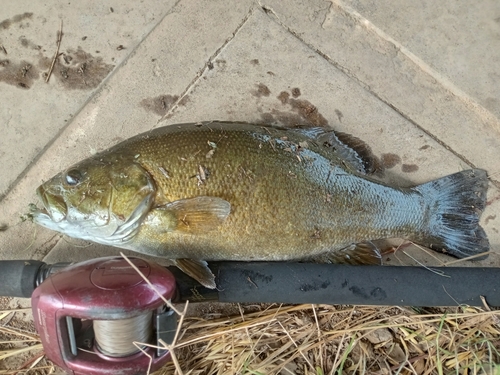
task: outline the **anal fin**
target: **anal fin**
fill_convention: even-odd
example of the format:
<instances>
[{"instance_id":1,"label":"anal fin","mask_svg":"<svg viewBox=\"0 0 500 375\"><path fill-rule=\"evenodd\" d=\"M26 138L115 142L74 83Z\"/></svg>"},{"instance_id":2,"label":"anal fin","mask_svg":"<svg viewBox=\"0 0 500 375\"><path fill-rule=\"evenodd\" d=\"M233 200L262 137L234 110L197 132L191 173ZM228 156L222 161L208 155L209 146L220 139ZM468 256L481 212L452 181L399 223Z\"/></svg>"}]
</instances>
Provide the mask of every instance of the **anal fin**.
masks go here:
<instances>
[{"instance_id":1,"label":"anal fin","mask_svg":"<svg viewBox=\"0 0 500 375\"><path fill-rule=\"evenodd\" d=\"M202 285L207 288L212 289L216 289L215 276L209 268L206 261L190 259L176 259L172 261L178 268L189 276L198 281Z\"/></svg>"},{"instance_id":2,"label":"anal fin","mask_svg":"<svg viewBox=\"0 0 500 375\"><path fill-rule=\"evenodd\" d=\"M350 245L344 248L337 250L325 253L313 258L312 260L319 263L349 264L352 265L382 265L382 259L380 251L371 241L366 241L359 243Z\"/></svg>"}]
</instances>

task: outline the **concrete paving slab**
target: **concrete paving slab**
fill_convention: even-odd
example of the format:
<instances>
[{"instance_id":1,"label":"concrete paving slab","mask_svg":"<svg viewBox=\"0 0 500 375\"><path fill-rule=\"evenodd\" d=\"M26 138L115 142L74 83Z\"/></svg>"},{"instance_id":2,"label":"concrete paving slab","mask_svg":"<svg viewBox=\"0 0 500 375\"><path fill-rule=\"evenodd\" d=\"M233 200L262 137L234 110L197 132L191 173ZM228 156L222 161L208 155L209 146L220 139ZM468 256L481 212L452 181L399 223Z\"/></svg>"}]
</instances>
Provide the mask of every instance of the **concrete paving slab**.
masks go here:
<instances>
[{"instance_id":1,"label":"concrete paving slab","mask_svg":"<svg viewBox=\"0 0 500 375\"><path fill-rule=\"evenodd\" d=\"M496 116L500 118L500 73L498 68L500 64L500 2L492 0L471 3L448 1L435 2L426 0L380 1L375 2L354 0L346 0L345 2L379 28L399 42L432 67L435 71L439 72L469 95L474 98L484 107Z\"/></svg>"},{"instance_id":2,"label":"concrete paving slab","mask_svg":"<svg viewBox=\"0 0 500 375\"><path fill-rule=\"evenodd\" d=\"M172 0L159 3L152 0L145 0L140 7L114 0L104 3L46 1L42 3L23 0L19 1L3 1L0 11L0 104L0 121L3 130L0 144L0 200L31 163L73 118L106 78L129 57L136 47L163 18L176 1ZM62 34L58 58L49 81L45 82L54 55L57 49L57 36L62 22Z\"/></svg>"},{"instance_id":3,"label":"concrete paving slab","mask_svg":"<svg viewBox=\"0 0 500 375\"><path fill-rule=\"evenodd\" d=\"M337 19L324 29L320 27L332 13L330 5L322 3L323 8L302 9L300 3L278 11L275 4L265 5L266 12L259 6L240 2L228 10L223 2L210 2L201 7L193 1L181 1L130 57L109 79L0 204L0 209L10 227L0 234L0 246L3 258L44 258L51 261L81 260L104 254L117 253L115 249L69 240L61 240L59 235L26 222L19 223L18 216L25 212L28 203L34 201L34 190L41 181L78 160L128 137L153 127L182 122L212 119L250 121L289 125L299 123L330 126L353 134L367 141L386 164L388 178L404 184L416 184L476 165L490 170L488 162L479 157L477 148L466 149L463 140L448 137L443 141L440 134L448 136L444 125L432 132L420 124L432 125L423 112L430 92L435 103L429 115L434 118L442 116L458 126L462 123L452 116L463 113L474 121L474 125L486 127L479 112L451 94L438 82L430 78L409 59L393 66L386 58L386 47L369 31L354 25L358 45L345 45L342 57L349 70L332 59L331 55L343 33L335 34L334 25L346 25L356 20L344 12L334 15ZM483 221L495 251L499 250L500 241L497 218L500 211L499 190L492 185L489 197L490 202ZM398 94L409 96L404 112L399 106L406 102L397 97L393 98L384 83L384 70L396 77L405 76L411 69L413 80L404 80L396 84ZM371 54L380 58L371 70L363 71L367 66L361 65L354 57ZM455 140L461 152L448 146L448 139ZM431 257L416 255L429 264L436 261ZM491 256L483 265L496 264L497 257ZM303 34L293 31L289 25L304 28ZM490 126L479 137L494 131ZM314 32L313 44L306 39ZM174 35L185 35L183 41ZM459 132L471 130L459 128Z\"/></svg>"},{"instance_id":4,"label":"concrete paving slab","mask_svg":"<svg viewBox=\"0 0 500 375\"><path fill-rule=\"evenodd\" d=\"M499 187L498 161L500 157L500 120L471 97L457 84L448 80L412 51L378 27L353 8L338 0L327 2L316 0L305 3L286 1L263 0L261 4L270 16L299 39L317 51L346 74L361 84L375 96L413 123L471 166L479 166L490 171L492 181Z\"/></svg>"}]
</instances>

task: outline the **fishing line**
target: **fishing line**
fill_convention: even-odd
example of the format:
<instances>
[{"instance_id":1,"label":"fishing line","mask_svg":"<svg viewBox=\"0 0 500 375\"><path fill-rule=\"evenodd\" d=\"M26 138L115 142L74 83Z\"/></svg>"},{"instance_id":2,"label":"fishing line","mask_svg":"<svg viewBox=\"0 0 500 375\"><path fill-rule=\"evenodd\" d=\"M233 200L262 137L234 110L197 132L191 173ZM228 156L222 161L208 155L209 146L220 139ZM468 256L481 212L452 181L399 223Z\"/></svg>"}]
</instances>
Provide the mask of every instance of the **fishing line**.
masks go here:
<instances>
[{"instance_id":1,"label":"fishing line","mask_svg":"<svg viewBox=\"0 0 500 375\"><path fill-rule=\"evenodd\" d=\"M117 320L94 320L93 325L96 343L99 350L104 354L113 357L124 357L140 351L140 348L134 345L134 342L144 343L148 343L152 337L153 327L152 310L132 318Z\"/></svg>"}]
</instances>

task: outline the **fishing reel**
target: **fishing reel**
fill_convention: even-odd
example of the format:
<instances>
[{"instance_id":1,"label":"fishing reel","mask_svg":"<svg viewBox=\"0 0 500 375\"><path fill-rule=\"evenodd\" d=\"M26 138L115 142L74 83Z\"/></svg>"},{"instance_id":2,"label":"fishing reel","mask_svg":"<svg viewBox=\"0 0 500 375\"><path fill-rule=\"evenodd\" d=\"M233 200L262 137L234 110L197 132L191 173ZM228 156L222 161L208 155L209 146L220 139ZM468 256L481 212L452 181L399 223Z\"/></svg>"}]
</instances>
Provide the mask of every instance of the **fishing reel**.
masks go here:
<instances>
[{"instance_id":1,"label":"fishing reel","mask_svg":"<svg viewBox=\"0 0 500 375\"><path fill-rule=\"evenodd\" d=\"M161 298L131 266L127 261L119 257L106 257L79 263L68 267L48 277L32 294L32 306L35 326L40 335L47 357L70 374L77 375L105 375L116 374L131 375L146 374L148 370L154 371L170 360L170 353L159 344L160 339L167 343L172 343L176 329L176 316L173 311L168 309ZM138 258L130 258L131 262L136 266L163 297L168 300L175 296L175 279L171 272L157 264Z\"/></svg>"}]
</instances>

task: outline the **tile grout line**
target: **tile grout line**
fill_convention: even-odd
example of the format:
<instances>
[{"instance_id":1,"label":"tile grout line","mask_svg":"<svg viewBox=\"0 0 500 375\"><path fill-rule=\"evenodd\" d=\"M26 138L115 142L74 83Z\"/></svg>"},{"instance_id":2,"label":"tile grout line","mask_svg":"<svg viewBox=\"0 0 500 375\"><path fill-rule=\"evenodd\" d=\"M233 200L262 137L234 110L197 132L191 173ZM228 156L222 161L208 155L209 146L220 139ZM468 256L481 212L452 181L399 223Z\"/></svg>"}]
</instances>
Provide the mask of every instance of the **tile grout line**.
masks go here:
<instances>
[{"instance_id":1,"label":"tile grout line","mask_svg":"<svg viewBox=\"0 0 500 375\"><path fill-rule=\"evenodd\" d=\"M178 99L174 103L170 109L163 115L151 129L155 128L162 122L170 117L173 113L179 106L182 101L201 78L202 76L212 63L215 59L228 44L232 41L254 12L255 8L252 5L249 10L245 16L232 33L232 35L225 40L220 47L217 48L213 54L209 57L207 62L204 65L198 72L192 80L187 86L185 90L180 94Z\"/></svg>"},{"instance_id":2,"label":"tile grout line","mask_svg":"<svg viewBox=\"0 0 500 375\"><path fill-rule=\"evenodd\" d=\"M108 81L112 78L121 67L127 64L130 58L134 56L137 50L145 39L162 23L165 18L173 12L173 9L183 0L177 0L175 3L161 18L144 36L131 51L129 55L106 76L99 85L82 104L78 110L73 115L70 121L69 121L50 139L21 172L3 192L0 192L0 203L4 200L11 191L15 188L42 156L71 125L74 120L95 97L100 94Z\"/></svg>"},{"instance_id":3,"label":"tile grout line","mask_svg":"<svg viewBox=\"0 0 500 375\"><path fill-rule=\"evenodd\" d=\"M348 77L352 79L372 95L397 113L402 117L443 147L472 168L476 168L475 164L470 161L463 155L454 150L447 144L431 133L420 125L408 115L394 105L383 98L376 92L371 89L370 85L362 81L347 68L338 63L329 56L311 44L302 39L297 32L283 22L281 20L276 12L271 7L258 3L266 14L272 14L278 24L285 29L301 42L323 58ZM499 189L500 189L500 182L490 178L491 183ZM480 107L491 116L494 116L492 114L478 104L476 105ZM480 118L484 120L483 117Z\"/></svg>"}]
</instances>

